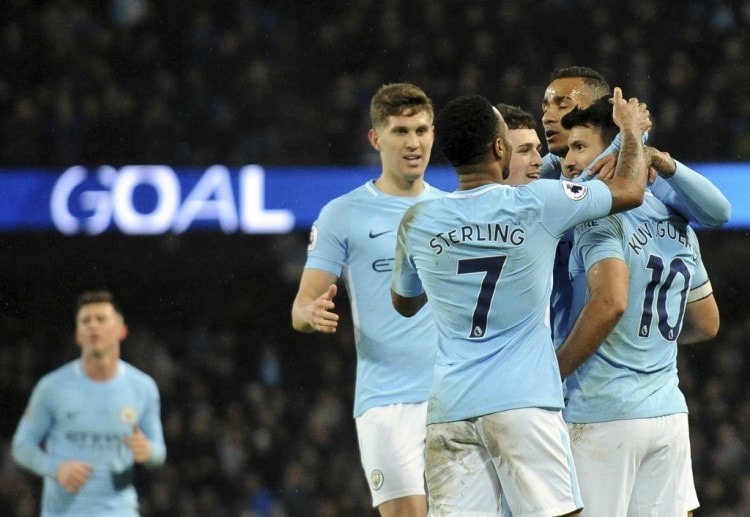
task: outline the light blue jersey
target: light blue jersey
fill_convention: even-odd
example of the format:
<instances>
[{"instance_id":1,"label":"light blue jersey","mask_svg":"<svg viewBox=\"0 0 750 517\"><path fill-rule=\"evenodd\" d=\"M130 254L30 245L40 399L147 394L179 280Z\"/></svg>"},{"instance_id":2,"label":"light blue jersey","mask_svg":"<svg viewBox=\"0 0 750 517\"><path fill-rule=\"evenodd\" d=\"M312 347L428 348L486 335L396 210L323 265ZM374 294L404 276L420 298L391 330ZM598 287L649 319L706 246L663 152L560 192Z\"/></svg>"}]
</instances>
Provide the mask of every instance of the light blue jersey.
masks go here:
<instances>
[{"instance_id":1,"label":"light blue jersey","mask_svg":"<svg viewBox=\"0 0 750 517\"><path fill-rule=\"evenodd\" d=\"M437 337L429 306L414 318L406 318L397 313L391 303L390 284L393 267L397 229L404 212L416 202L443 196L445 193L426 184L423 194L413 197L388 195L380 190L371 182L329 202L322 210L313 227L305 268L320 269L344 278L351 303L357 353L357 371L353 416L358 417L372 407L403 403L419 403L427 400L433 369L437 343Z\"/></svg>"},{"instance_id":2,"label":"light blue jersey","mask_svg":"<svg viewBox=\"0 0 750 517\"><path fill-rule=\"evenodd\" d=\"M629 267L629 287L627 309L612 332L594 354L566 379L568 401L564 413L565 420L574 423L588 423L663 416L687 411L685 399L678 387L677 359L677 342L690 290L699 288L709 281L702 263L697 238L685 219L676 215L648 192L644 204L637 208L578 226L570 266L575 295L576 313L580 312L586 297L586 271L596 263L606 258L622 259Z\"/></svg>"},{"instance_id":3,"label":"light blue jersey","mask_svg":"<svg viewBox=\"0 0 750 517\"><path fill-rule=\"evenodd\" d=\"M653 195L667 206L690 221L708 228L718 228L728 221L731 213L731 204L718 188L702 175L678 161L674 160L677 169L673 177L667 180L658 176L650 188ZM551 310L553 339L555 346L559 347L572 328L578 313L571 308L572 292L569 277L568 258L573 245L573 231L571 230L560 239L555 263ZM544 178L560 178L562 171L562 158L549 153L544 158L540 174ZM619 151L620 133L606 150L595 159L592 164L605 155ZM586 169L574 182L581 182L591 179Z\"/></svg>"},{"instance_id":4,"label":"light blue jersey","mask_svg":"<svg viewBox=\"0 0 750 517\"><path fill-rule=\"evenodd\" d=\"M133 481L134 461L131 450L122 440L133 433L136 422L152 444L151 466L164 463L166 452L160 418L160 401L157 386L152 378L128 363L120 361L117 375L109 381L96 381L89 378L83 370L81 361L77 360L66 364L44 376L34 388L29 404L13 438L12 449L14 459L21 465L44 478L41 516L56 516L119 517L138 515L138 503ZM54 479L58 468L64 460L77 460L93 465L93 470L88 481L77 494L70 494Z\"/></svg>"},{"instance_id":5,"label":"light blue jersey","mask_svg":"<svg viewBox=\"0 0 750 517\"><path fill-rule=\"evenodd\" d=\"M564 231L580 222L607 215L611 208L611 194L606 185L598 181L579 186L569 182L539 180L517 188L494 184L467 191L457 191L443 198L417 204L406 213L400 227L392 287L400 296L415 297L426 291L438 327L438 354L428 407L428 423L450 422L516 408L536 407L562 409L562 384L552 341L548 316L555 248Z\"/></svg>"}]
</instances>

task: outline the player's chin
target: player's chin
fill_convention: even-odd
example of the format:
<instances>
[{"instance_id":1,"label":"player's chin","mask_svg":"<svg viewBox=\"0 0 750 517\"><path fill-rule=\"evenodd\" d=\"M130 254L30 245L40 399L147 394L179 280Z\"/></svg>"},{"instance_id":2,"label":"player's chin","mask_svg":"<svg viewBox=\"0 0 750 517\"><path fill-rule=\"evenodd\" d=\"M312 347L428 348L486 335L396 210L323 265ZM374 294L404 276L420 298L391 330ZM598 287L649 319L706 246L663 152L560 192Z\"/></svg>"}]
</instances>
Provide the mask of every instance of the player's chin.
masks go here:
<instances>
[{"instance_id":1,"label":"player's chin","mask_svg":"<svg viewBox=\"0 0 750 517\"><path fill-rule=\"evenodd\" d=\"M417 180L423 177L425 173L426 166L422 165L418 167L409 167L402 169L402 173L405 178L411 181Z\"/></svg>"},{"instance_id":2,"label":"player's chin","mask_svg":"<svg viewBox=\"0 0 750 517\"><path fill-rule=\"evenodd\" d=\"M547 144L548 152L555 155L559 156L563 156L568 152L567 144L567 140L564 141L559 135L556 135L546 140Z\"/></svg>"}]
</instances>

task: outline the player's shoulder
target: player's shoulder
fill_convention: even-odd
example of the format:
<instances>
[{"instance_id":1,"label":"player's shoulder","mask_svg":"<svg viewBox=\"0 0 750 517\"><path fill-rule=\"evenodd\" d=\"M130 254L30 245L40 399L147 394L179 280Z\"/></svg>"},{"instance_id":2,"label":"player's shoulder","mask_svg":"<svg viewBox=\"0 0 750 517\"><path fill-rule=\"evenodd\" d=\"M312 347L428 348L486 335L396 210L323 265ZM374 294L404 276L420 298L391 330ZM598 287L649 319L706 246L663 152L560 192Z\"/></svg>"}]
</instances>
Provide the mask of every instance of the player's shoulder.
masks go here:
<instances>
[{"instance_id":1,"label":"player's shoulder","mask_svg":"<svg viewBox=\"0 0 750 517\"><path fill-rule=\"evenodd\" d=\"M543 204L553 198L564 199L569 199L575 201L585 198L589 191L587 186L570 181L566 179L559 180L543 178L517 187L511 190L516 192L517 196L530 202L534 199L538 204Z\"/></svg>"},{"instance_id":2,"label":"player's shoulder","mask_svg":"<svg viewBox=\"0 0 750 517\"><path fill-rule=\"evenodd\" d=\"M76 366L79 360L74 360L57 367L41 376L37 382L36 386L36 390L58 392L60 388L69 384L72 379L76 378L76 372L81 368Z\"/></svg>"},{"instance_id":3,"label":"player's shoulder","mask_svg":"<svg viewBox=\"0 0 750 517\"><path fill-rule=\"evenodd\" d=\"M70 377L76 375L76 372L80 370L80 359L76 359L63 364L43 375L40 380L41 381L53 382L59 379Z\"/></svg>"},{"instance_id":4,"label":"player's shoulder","mask_svg":"<svg viewBox=\"0 0 750 517\"><path fill-rule=\"evenodd\" d=\"M688 225L688 221L683 217L669 207L647 190L643 202L640 206L621 212L609 217L616 217L620 220L636 226L640 226L647 222L656 224L661 221L670 223L678 227Z\"/></svg>"},{"instance_id":5,"label":"player's shoulder","mask_svg":"<svg viewBox=\"0 0 750 517\"><path fill-rule=\"evenodd\" d=\"M128 362L120 360L120 364L125 376L129 381L149 387L156 387L156 382L152 376L134 365Z\"/></svg>"},{"instance_id":6,"label":"player's shoulder","mask_svg":"<svg viewBox=\"0 0 750 517\"><path fill-rule=\"evenodd\" d=\"M364 184L332 199L325 204L321 210L321 214L339 214L359 208L377 199L379 194L379 191L371 180Z\"/></svg>"},{"instance_id":7,"label":"player's shoulder","mask_svg":"<svg viewBox=\"0 0 750 517\"><path fill-rule=\"evenodd\" d=\"M629 225L623 212L612 214L603 217L582 222L575 227L575 243L584 242L587 237L596 235L600 238L609 237L614 237L621 238L626 234L626 229Z\"/></svg>"},{"instance_id":8,"label":"player's shoulder","mask_svg":"<svg viewBox=\"0 0 750 517\"><path fill-rule=\"evenodd\" d=\"M644 211L650 211L652 217L670 217L676 215L676 212L665 204L648 190L647 190L644 196L643 202L640 208Z\"/></svg>"},{"instance_id":9,"label":"player's shoulder","mask_svg":"<svg viewBox=\"0 0 750 517\"><path fill-rule=\"evenodd\" d=\"M372 189L368 186L373 182L368 180L368 182L353 189L337 196L327 202L325 206L336 205L346 205L368 197L372 197L372 191L374 188L374 184Z\"/></svg>"},{"instance_id":10,"label":"player's shoulder","mask_svg":"<svg viewBox=\"0 0 750 517\"><path fill-rule=\"evenodd\" d=\"M437 198L441 198L447 195L449 193L436 187L425 181L424 184L425 189L424 190L423 197L426 199Z\"/></svg>"}]
</instances>

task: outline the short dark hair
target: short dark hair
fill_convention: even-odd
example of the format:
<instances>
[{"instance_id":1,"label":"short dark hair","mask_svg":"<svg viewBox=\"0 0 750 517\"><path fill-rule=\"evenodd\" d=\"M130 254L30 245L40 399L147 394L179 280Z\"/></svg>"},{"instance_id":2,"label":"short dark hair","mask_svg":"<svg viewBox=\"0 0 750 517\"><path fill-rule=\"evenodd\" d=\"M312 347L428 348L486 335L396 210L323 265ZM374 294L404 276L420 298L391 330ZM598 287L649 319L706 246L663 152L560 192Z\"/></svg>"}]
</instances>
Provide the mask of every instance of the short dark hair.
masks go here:
<instances>
[{"instance_id":1,"label":"short dark hair","mask_svg":"<svg viewBox=\"0 0 750 517\"><path fill-rule=\"evenodd\" d=\"M501 133L501 120L492 104L481 95L465 95L456 98L447 103L436 116L435 125L435 140L440 150L443 154L454 167L479 163L484 160L491 149L492 143Z\"/></svg>"},{"instance_id":2,"label":"short dark hair","mask_svg":"<svg viewBox=\"0 0 750 517\"><path fill-rule=\"evenodd\" d=\"M613 119L612 112L612 105L609 104L608 97L601 97L595 101L587 108L581 109L576 106L572 111L563 116L560 122L563 128L567 130L577 126L582 126L598 128L601 130L603 139L606 144L610 143L615 137L619 130Z\"/></svg>"},{"instance_id":3,"label":"short dark hair","mask_svg":"<svg viewBox=\"0 0 750 517\"><path fill-rule=\"evenodd\" d=\"M427 112L431 118L435 116L433 102L422 89L410 83L392 83L381 85L371 99L370 108L370 116L373 129L386 123L389 116L414 115L423 111Z\"/></svg>"},{"instance_id":4,"label":"short dark hair","mask_svg":"<svg viewBox=\"0 0 750 517\"><path fill-rule=\"evenodd\" d=\"M501 114L507 125L509 130L518 129L530 129L537 130L536 118L530 113L518 107L503 103L498 103L495 106Z\"/></svg>"},{"instance_id":5,"label":"short dark hair","mask_svg":"<svg viewBox=\"0 0 750 517\"><path fill-rule=\"evenodd\" d=\"M557 69L550 75L550 82L558 79L567 78L579 78L583 79L584 83L590 90L590 96L593 99L612 94L610 86L602 74L591 68L582 66L571 66Z\"/></svg>"},{"instance_id":6,"label":"short dark hair","mask_svg":"<svg viewBox=\"0 0 750 517\"><path fill-rule=\"evenodd\" d=\"M78 312L84 306L95 303L110 303L116 312L122 316L123 313L118 301L110 291L104 290L91 290L81 293L78 297L76 306Z\"/></svg>"}]
</instances>

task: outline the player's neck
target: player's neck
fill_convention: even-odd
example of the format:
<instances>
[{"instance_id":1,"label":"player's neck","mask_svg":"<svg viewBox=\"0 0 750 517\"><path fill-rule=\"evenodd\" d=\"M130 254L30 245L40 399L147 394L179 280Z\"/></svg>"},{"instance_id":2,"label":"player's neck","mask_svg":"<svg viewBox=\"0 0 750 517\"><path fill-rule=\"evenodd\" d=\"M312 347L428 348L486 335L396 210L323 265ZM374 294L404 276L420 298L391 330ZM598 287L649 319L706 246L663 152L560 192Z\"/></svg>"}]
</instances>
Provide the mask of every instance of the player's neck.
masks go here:
<instances>
[{"instance_id":1,"label":"player's neck","mask_svg":"<svg viewBox=\"0 0 750 517\"><path fill-rule=\"evenodd\" d=\"M98 381L105 381L114 378L117 374L119 363L119 357L115 355L108 355L100 357L82 357L82 363L84 371L90 379Z\"/></svg>"},{"instance_id":2,"label":"player's neck","mask_svg":"<svg viewBox=\"0 0 750 517\"><path fill-rule=\"evenodd\" d=\"M423 193L425 188L423 177L411 179L400 177L397 178L387 174L382 174L375 182L375 186L384 193L395 196L414 197Z\"/></svg>"},{"instance_id":3,"label":"player's neck","mask_svg":"<svg viewBox=\"0 0 750 517\"><path fill-rule=\"evenodd\" d=\"M484 164L469 165L457 168L458 186L458 190L471 190L486 185L491 184L502 183L502 170L499 166Z\"/></svg>"}]
</instances>

